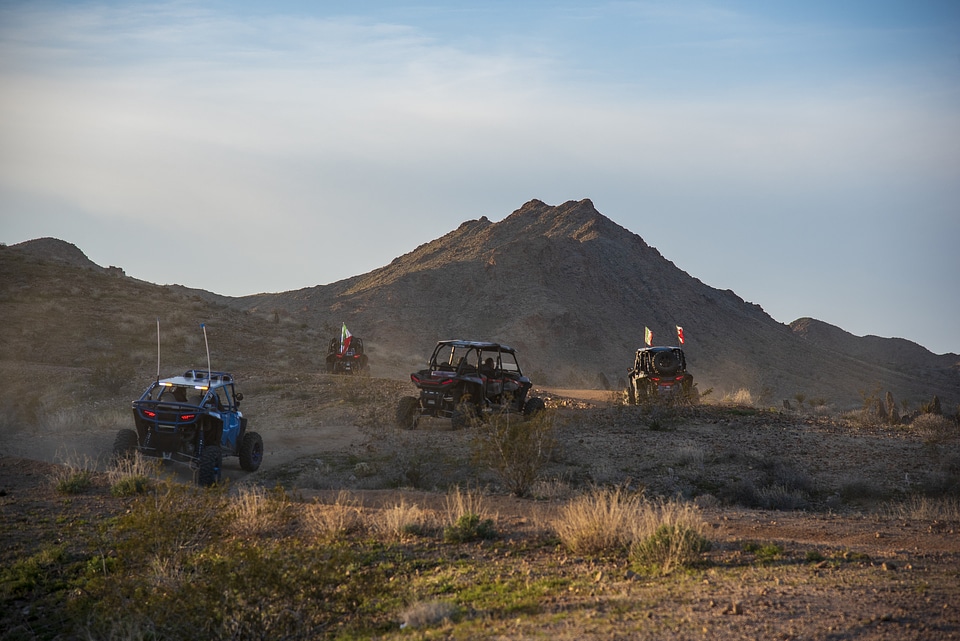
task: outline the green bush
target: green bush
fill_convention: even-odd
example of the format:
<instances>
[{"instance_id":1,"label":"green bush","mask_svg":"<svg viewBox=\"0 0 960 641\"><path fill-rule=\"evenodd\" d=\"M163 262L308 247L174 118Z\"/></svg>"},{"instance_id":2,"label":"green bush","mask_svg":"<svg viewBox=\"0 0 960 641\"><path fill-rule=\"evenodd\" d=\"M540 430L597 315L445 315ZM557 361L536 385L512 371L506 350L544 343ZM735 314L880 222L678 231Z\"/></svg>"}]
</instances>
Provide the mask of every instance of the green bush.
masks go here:
<instances>
[{"instance_id":1,"label":"green bush","mask_svg":"<svg viewBox=\"0 0 960 641\"><path fill-rule=\"evenodd\" d=\"M112 485L110 491L113 496L120 497L127 497L145 493L152 487L152 480L145 476L130 476L122 479Z\"/></svg>"},{"instance_id":2,"label":"green bush","mask_svg":"<svg viewBox=\"0 0 960 641\"><path fill-rule=\"evenodd\" d=\"M89 470L78 469L73 471L57 480L55 486L58 491L65 494L79 494L87 490L93 483L93 473Z\"/></svg>"},{"instance_id":3,"label":"green bush","mask_svg":"<svg viewBox=\"0 0 960 641\"><path fill-rule=\"evenodd\" d=\"M445 542L452 543L461 543L484 539L494 539L497 534L492 519L481 519L479 515L474 513L468 513L462 515L456 522L444 528L443 537Z\"/></svg>"},{"instance_id":4,"label":"green bush","mask_svg":"<svg viewBox=\"0 0 960 641\"><path fill-rule=\"evenodd\" d=\"M554 416L552 412L543 411L525 420L507 413L496 415L485 421L477 421L473 443L473 455L476 462L489 468L496 473L506 488L516 496L525 496L539 477L540 471L549 459L555 445L554 434Z\"/></svg>"}]
</instances>

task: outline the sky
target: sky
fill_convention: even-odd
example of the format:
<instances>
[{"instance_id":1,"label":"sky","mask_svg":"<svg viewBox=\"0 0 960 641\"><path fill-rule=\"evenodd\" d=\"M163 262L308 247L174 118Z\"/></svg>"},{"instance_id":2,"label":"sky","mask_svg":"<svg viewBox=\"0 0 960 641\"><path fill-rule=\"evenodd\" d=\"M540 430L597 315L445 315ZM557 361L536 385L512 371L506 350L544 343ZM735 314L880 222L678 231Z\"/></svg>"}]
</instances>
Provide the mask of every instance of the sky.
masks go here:
<instances>
[{"instance_id":1,"label":"sky","mask_svg":"<svg viewBox=\"0 0 960 641\"><path fill-rule=\"evenodd\" d=\"M498 222L533 198L554 205L589 197L600 212L641 237L684 271L713 287L732 290L783 323L811 316L853 333L910 339L937 353L960 353L960 7L956 0L738 1L488 1L222 2L0 1L0 242L10 245L49 235L75 244L95 262L157 284L180 284L231 296L296 290L369 272L481 215Z\"/></svg>"}]
</instances>

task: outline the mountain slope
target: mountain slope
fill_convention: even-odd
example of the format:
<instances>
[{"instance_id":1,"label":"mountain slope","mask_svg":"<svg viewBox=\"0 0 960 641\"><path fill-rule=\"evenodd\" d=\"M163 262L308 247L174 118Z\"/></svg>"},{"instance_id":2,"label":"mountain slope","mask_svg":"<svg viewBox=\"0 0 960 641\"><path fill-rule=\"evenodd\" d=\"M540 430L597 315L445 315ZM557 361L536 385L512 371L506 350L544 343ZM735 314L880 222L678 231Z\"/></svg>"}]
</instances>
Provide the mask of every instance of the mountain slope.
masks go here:
<instances>
[{"instance_id":1,"label":"mountain slope","mask_svg":"<svg viewBox=\"0 0 960 641\"><path fill-rule=\"evenodd\" d=\"M632 364L632 353L642 344L645 326L653 330L656 344L675 344L675 325L684 326L689 366L703 390L711 386L723 394L745 388L774 400L800 393L846 405L856 405L864 394L878 386L919 402L937 392L948 402L960 401L956 371L942 371L931 363L932 375L921 379L883 361L861 359L856 349L842 350L810 340L734 294L709 287L677 267L639 237L600 214L588 199L552 207L534 199L497 224L485 218L463 223L457 229L398 258L383 268L332 284L290 292L238 298L233 303L253 311L286 310L312 324L332 328L344 322L372 348L371 362L375 372L401 377L424 361L436 340L454 338L501 340L520 349L523 363L543 385L595 385L601 375L615 383Z\"/></svg>"}]
</instances>

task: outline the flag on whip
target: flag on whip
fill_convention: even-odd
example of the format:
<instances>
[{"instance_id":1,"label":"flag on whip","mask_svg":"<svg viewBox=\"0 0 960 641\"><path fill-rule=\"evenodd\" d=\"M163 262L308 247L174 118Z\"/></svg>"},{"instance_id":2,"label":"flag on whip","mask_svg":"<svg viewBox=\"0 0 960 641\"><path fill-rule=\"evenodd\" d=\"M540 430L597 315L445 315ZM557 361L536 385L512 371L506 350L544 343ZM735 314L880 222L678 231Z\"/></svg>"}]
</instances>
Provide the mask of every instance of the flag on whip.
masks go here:
<instances>
[{"instance_id":1,"label":"flag on whip","mask_svg":"<svg viewBox=\"0 0 960 641\"><path fill-rule=\"evenodd\" d=\"M342 324L341 339L341 346L340 353L343 354L348 350L351 341L352 335L346 327L345 323Z\"/></svg>"},{"instance_id":2,"label":"flag on whip","mask_svg":"<svg viewBox=\"0 0 960 641\"><path fill-rule=\"evenodd\" d=\"M648 346L652 346L653 334L651 330L647 327L645 327L645 344Z\"/></svg>"},{"instance_id":3,"label":"flag on whip","mask_svg":"<svg viewBox=\"0 0 960 641\"><path fill-rule=\"evenodd\" d=\"M676 326L677 334L679 342L682 346L684 343L684 337L683 328L680 326Z\"/></svg>"}]
</instances>

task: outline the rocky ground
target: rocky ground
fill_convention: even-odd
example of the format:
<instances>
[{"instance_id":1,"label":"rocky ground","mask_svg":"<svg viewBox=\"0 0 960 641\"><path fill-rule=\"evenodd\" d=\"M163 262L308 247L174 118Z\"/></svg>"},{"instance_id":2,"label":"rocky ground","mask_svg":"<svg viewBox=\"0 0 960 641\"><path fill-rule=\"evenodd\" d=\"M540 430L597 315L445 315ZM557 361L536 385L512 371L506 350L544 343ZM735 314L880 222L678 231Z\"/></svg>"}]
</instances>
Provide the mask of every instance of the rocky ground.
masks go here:
<instances>
[{"instance_id":1,"label":"rocky ground","mask_svg":"<svg viewBox=\"0 0 960 641\"><path fill-rule=\"evenodd\" d=\"M489 623L489 638L719 638L924 639L960 638L960 515L955 492L960 463L960 436L857 423L811 412L779 412L743 406L715 405L676 411L623 407L611 393L539 390L554 413L556 449L528 497L517 498L502 490L494 473L477 466L470 456L473 435L469 430L451 431L446 421L424 420L416 431L397 430L390 422L393 404L407 390L404 384L373 379L348 383L324 377L278 384L279 373L249 383L249 415L265 439L266 455L262 469L249 475L228 459L225 472L233 486L282 484L298 502L331 501L345 488L369 511L405 502L442 511L446 488L455 483L484 489L486 510L495 518L500 541L469 546L459 553L501 564L511 555L529 571L579 577L567 593L545 599L534 614ZM635 576L621 561L571 556L547 541L560 506L585 488L613 484L662 497L682 497L701 507L711 545L704 567L666 582ZM59 464L96 460L108 452L116 425L78 428L64 424L55 430L8 432L0 443L0 516L5 566L30 549L40 529L78 520L95 523L124 508L103 486L69 498L57 493L50 480ZM457 636L457 625L447 624L436 636ZM169 472L189 483L189 472L173 469Z\"/></svg>"}]
</instances>

